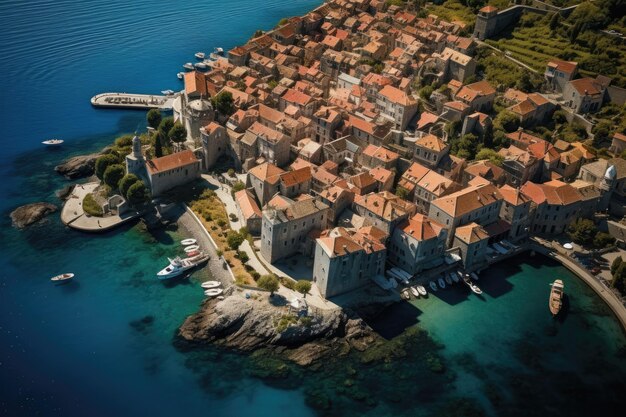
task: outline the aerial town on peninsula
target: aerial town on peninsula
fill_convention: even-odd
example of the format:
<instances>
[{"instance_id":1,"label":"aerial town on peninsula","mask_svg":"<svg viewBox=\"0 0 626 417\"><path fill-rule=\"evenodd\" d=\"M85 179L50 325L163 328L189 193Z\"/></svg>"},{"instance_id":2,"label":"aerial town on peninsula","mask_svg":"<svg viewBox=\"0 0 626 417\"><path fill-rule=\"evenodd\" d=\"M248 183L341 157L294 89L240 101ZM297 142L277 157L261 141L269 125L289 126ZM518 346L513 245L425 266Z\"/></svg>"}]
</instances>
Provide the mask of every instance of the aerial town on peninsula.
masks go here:
<instances>
[{"instance_id":1,"label":"aerial town on peninsula","mask_svg":"<svg viewBox=\"0 0 626 417\"><path fill-rule=\"evenodd\" d=\"M423 286L399 288L406 299L424 290L437 291L462 280L478 294L477 274L492 263L528 249L528 242L540 245L560 236L587 236L570 243L605 248L624 241L624 225L619 221L626 213L626 124L622 109L626 92L605 75L581 70L577 62L553 58L545 62L543 74L483 41L526 15L550 20L550 25L575 13L577 7L559 8L538 1L501 10L489 5L479 9L474 25L441 19L416 3L375 0L333 0L303 16L284 19L271 32L258 31L251 40L224 53L220 49L198 64L185 64L184 90L138 104L158 108L148 115L149 133L125 139L124 171L119 169L121 161L106 155L96 162L96 172L107 183L107 176L123 190L95 210L122 212L131 202L162 197L203 177L211 180L218 190L203 195L208 205L190 204L209 233L219 256L228 264L232 280L241 285L276 288L267 275L293 289L292 278L308 277L318 298L327 299L371 286L392 290L414 278ZM513 67L516 80L508 85L500 81L484 63L485 57ZM65 223L97 229L107 225L107 217L83 216L82 220L66 213ZM589 115L617 108L618 116L602 131ZM623 269L614 268L615 287L623 290ZM224 219L209 212L214 203L224 206ZM164 103L173 110L173 118L160 118ZM610 230L598 231L594 223L602 222ZM76 198L70 210L77 216ZM116 215L112 225L124 220Z\"/></svg>"}]
</instances>

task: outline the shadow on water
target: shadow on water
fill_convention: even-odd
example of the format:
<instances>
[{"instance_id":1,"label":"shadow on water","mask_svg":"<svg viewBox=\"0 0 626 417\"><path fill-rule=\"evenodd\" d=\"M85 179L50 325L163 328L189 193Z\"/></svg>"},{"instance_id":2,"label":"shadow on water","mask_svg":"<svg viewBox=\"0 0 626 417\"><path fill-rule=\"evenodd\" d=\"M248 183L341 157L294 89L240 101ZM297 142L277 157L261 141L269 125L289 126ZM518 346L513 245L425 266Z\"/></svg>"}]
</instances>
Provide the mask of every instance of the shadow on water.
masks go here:
<instances>
[{"instance_id":1,"label":"shadow on water","mask_svg":"<svg viewBox=\"0 0 626 417\"><path fill-rule=\"evenodd\" d=\"M64 284L59 284L55 285L55 287L59 287L59 290L64 294L73 294L79 291L81 286L80 282L75 279L77 278L75 278Z\"/></svg>"},{"instance_id":2,"label":"shadow on water","mask_svg":"<svg viewBox=\"0 0 626 417\"><path fill-rule=\"evenodd\" d=\"M364 321L377 333L386 340L390 340L400 335L410 328L418 323L418 317L423 313L420 309L408 302L399 302L391 305L383 310L373 318L369 318Z\"/></svg>"},{"instance_id":3,"label":"shadow on water","mask_svg":"<svg viewBox=\"0 0 626 417\"><path fill-rule=\"evenodd\" d=\"M559 323L564 323L568 316L570 312L570 297L567 293L563 294L562 305L561 309L558 314L554 317L554 320Z\"/></svg>"},{"instance_id":4,"label":"shadow on water","mask_svg":"<svg viewBox=\"0 0 626 417\"><path fill-rule=\"evenodd\" d=\"M471 293L465 285L461 284L457 284L450 287L448 286L444 289L438 289L437 292L429 292L430 295L438 298L442 301L448 304L453 306L468 300Z\"/></svg>"},{"instance_id":5,"label":"shadow on water","mask_svg":"<svg viewBox=\"0 0 626 417\"><path fill-rule=\"evenodd\" d=\"M169 235L165 229L155 229L149 231L150 235L159 243L165 245L171 245L175 243L173 237Z\"/></svg>"}]
</instances>

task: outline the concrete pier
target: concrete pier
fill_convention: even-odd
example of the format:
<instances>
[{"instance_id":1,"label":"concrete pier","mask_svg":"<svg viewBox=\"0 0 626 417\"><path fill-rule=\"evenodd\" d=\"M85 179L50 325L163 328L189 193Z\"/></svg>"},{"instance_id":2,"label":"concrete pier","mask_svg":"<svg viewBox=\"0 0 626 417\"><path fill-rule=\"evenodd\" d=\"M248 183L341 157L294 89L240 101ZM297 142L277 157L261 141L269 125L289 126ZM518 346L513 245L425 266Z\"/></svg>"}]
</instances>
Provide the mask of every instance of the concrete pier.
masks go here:
<instances>
[{"instance_id":1,"label":"concrete pier","mask_svg":"<svg viewBox=\"0 0 626 417\"><path fill-rule=\"evenodd\" d=\"M171 110L176 95L167 96L159 95L131 94L129 93L114 93L105 93L99 94L91 98L90 102L94 107L115 108L122 108L143 110L155 108L162 110Z\"/></svg>"}]
</instances>

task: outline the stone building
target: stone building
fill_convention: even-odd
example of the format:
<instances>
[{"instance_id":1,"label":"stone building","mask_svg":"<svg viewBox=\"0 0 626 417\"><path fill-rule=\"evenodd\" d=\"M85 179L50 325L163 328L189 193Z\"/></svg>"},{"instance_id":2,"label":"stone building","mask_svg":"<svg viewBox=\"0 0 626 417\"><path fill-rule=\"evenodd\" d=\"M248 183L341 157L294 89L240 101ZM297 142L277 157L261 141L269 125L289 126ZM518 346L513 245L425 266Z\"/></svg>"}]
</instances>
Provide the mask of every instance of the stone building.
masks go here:
<instances>
[{"instance_id":1,"label":"stone building","mask_svg":"<svg viewBox=\"0 0 626 417\"><path fill-rule=\"evenodd\" d=\"M146 161L146 167L152 196L157 196L170 189L190 182L200 177L201 171L201 161L197 159L193 152L189 150L183 151Z\"/></svg>"},{"instance_id":2,"label":"stone building","mask_svg":"<svg viewBox=\"0 0 626 417\"><path fill-rule=\"evenodd\" d=\"M464 268L468 272L479 269L487 264L486 252L487 250L489 235L479 224L473 222L466 225L459 227L455 230L453 247L459 247Z\"/></svg>"}]
</instances>

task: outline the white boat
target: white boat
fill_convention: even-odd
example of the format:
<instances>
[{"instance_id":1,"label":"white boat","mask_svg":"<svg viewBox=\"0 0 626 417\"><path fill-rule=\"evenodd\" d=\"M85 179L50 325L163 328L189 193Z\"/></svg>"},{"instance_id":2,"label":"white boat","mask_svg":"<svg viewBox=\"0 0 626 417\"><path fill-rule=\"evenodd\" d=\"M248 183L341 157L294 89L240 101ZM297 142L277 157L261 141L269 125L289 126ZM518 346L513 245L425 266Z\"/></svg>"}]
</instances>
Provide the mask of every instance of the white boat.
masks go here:
<instances>
[{"instance_id":1,"label":"white boat","mask_svg":"<svg viewBox=\"0 0 626 417\"><path fill-rule=\"evenodd\" d=\"M195 68L200 69L207 69L207 64L203 62L199 62L195 64L194 63Z\"/></svg>"},{"instance_id":2,"label":"white boat","mask_svg":"<svg viewBox=\"0 0 626 417\"><path fill-rule=\"evenodd\" d=\"M439 278L437 282L438 282L440 288L445 289L446 285L444 280L441 278Z\"/></svg>"},{"instance_id":3,"label":"white boat","mask_svg":"<svg viewBox=\"0 0 626 417\"><path fill-rule=\"evenodd\" d=\"M223 55L224 51L223 48L219 47L215 47L214 49L214 53L219 55Z\"/></svg>"},{"instance_id":4,"label":"white boat","mask_svg":"<svg viewBox=\"0 0 626 417\"><path fill-rule=\"evenodd\" d=\"M175 94L174 93L174 91L169 89L167 90L162 90L161 92L162 94L167 96Z\"/></svg>"},{"instance_id":5,"label":"white boat","mask_svg":"<svg viewBox=\"0 0 626 417\"><path fill-rule=\"evenodd\" d=\"M479 280L479 276L474 272L470 273L471 278L473 278L475 280Z\"/></svg>"},{"instance_id":6,"label":"white boat","mask_svg":"<svg viewBox=\"0 0 626 417\"><path fill-rule=\"evenodd\" d=\"M193 63L189 62L183 65L183 69L184 68L188 70L193 70L194 68L194 67Z\"/></svg>"},{"instance_id":7,"label":"white boat","mask_svg":"<svg viewBox=\"0 0 626 417\"><path fill-rule=\"evenodd\" d=\"M220 286L221 284L220 282L216 281L206 281L201 284L201 287L207 289L216 288Z\"/></svg>"},{"instance_id":8,"label":"white boat","mask_svg":"<svg viewBox=\"0 0 626 417\"><path fill-rule=\"evenodd\" d=\"M410 300L410 295L409 291L405 289L401 293L401 298L405 300Z\"/></svg>"},{"instance_id":9,"label":"white boat","mask_svg":"<svg viewBox=\"0 0 626 417\"><path fill-rule=\"evenodd\" d=\"M423 286L420 285L416 286L416 287L420 295L425 296L427 295L427 291L426 290Z\"/></svg>"},{"instance_id":10,"label":"white boat","mask_svg":"<svg viewBox=\"0 0 626 417\"><path fill-rule=\"evenodd\" d=\"M197 59L201 59L201 60L205 58L205 53L203 52L198 52L194 54Z\"/></svg>"},{"instance_id":11,"label":"white boat","mask_svg":"<svg viewBox=\"0 0 626 417\"><path fill-rule=\"evenodd\" d=\"M201 253L195 257L182 259L179 257L172 259L168 258L169 262L169 265L157 273L158 279L163 280L172 278L180 276L184 272L208 260L209 256L203 253Z\"/></svg>"},{"instance_id":12,"label":"white boat","mask_svg":"<svg viewBox=\"0 0 626 417\"><path fill-rule=\"evenodd\" d=\"M419 293L417 289L414 287L410 287L410 290L411 292L416 298L419 297Z\"/></svg>"},{"instance_id":13,"label":"white boat","mask_svg":"<svg viewBox=\"0 0 626 417\"><path fill-rule=\"evenodd\" d=\"M180 241L181 244L185 246L192 245L196 244L197 240L192 238L188 238Z\"/></svg>"},{"instance_id":14,"label":"white boat","mask_svg":"<svg viewBox=\"0 0 626 417\"><path fill-rule=\"evenodd\" d=\"M48 146L57 146L62 144L63 142L64 144L64 140L58 139L49 139L51 140L46 140L41 143Z\"/></svg>"},{"instance_id":15,"label":"white boat","mask_svg":"<svg viewBox=\"0 0 626 417\"><path fill-rule=\"evenodd\" d=\"M213 289L208 289L205 291L204 292L205 295L210 297L214 297L219 295L222 294L223 290L219 288L211 288Z\"/></svg>"},{"instance_id":16,"label":"white boat","mask_svg":"<svg viewBox=\"0 0 626 417\"><path fill-rule=\"evenodd\" d=\"M188 253L199 250L199 246L197 245L192 245L184 248L184 250L187 254Z\"/></svg>"},{"instance_id":17,"label":"white boat","mask_svg":"<svg viewBox=\"0 0 626 417\"><path fill-rule=\"evenodd\" d=\"M444 277L445 281L448 285L452 285L453 281L452 280L448 274L444 274Z\"/></svg>"},{"instance_id":18,"label":"white boat","mask_svg":"<svg viewBox=\"0 0 626 417\"><path fill-rule=\"evenodd\" d=\"M463 276L463 281L471 290L473 292L476 294L482 294L482 290L476 285L472 282L468 274Z\"/></svg>"},{"instance_id":19,"label":"white boat","mask_svg":"<svg viewBox=\"0 0 626 417\"><path fill-rule=\"evenodd\" d=\"M433 291L437 291L437 286L435 282L430 280L429 285Z\"/></svg>"},{"instance_id":20,"label":"white boat","mask_svg":"<svg viewBox=\"0 0 626 417\"><path fill-rule=\"evenodd\" d=\"M454 273L449 273L449 275L454 282L457 283L461 280L460 279L458 275Z\"/></svg>"},{"instance_id":21,"label":"white boat","mask_svg":"<svg viewBox=\"0 0 626 417\"><path fill-rule=\"evenodd\" d=\"M181 80L184 78L184 72L179 72L177 73L177 77L180 81Z\"/></svg>"},{"instance_id":22,"label":"white boat","mask_svg":"<svg viewBox=\"0 0 626 417\"><path fill-rule=\"evenodd\" d=\"M66 282L70 280L74 277L74 273L65 273L53 277L52 276L51 281L56 282Z\"/></svg>"}]
</instances>

